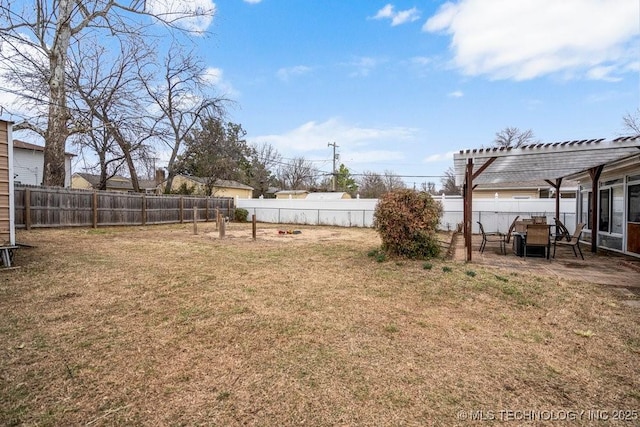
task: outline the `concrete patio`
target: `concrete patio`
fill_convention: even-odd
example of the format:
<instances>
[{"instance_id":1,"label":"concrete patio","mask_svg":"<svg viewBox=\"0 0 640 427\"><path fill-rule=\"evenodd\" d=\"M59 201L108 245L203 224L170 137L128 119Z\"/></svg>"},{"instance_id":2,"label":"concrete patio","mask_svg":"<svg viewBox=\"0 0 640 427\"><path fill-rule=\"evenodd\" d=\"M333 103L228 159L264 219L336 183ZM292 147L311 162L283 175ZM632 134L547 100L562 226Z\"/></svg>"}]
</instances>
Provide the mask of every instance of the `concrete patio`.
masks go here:
<instances>
[{"instance_id":1,"label":"concrete patio","mask_svg":"<svg viewBox=\"0 0 640 427\"><path fill-rule=\"evenodd\" d=\"M524 258L515 255L510 244L506 246L507 251L506 255L500 253L500 249L497 243L488 244L483 254L478 251L482 240L481 235L473 235L473 244L472 263L482 265L489 266L504 270L523 272L528 272L532 274L556 277L560 280L569 280L628 289L639 298L640 296L640 258L626 256L600 249L597 254L591 253L587 245L581 245L585 260L575 256L571 248L563 247L558 247L555 258L530 257ZM465 261L464 237L460 234L454 238L455 249L454 258L458 261ZM553 245L550 252L553 254Z\"/></svg>"}]
</instances>

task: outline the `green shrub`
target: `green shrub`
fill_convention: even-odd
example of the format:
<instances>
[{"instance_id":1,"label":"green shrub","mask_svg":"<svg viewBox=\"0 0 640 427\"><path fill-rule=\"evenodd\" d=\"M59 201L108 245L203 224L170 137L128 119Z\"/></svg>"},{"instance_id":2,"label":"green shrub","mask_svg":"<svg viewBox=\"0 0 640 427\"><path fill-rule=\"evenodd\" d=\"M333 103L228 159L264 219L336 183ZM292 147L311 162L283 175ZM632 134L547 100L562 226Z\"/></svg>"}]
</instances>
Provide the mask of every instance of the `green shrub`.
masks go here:
<instances>
[{"instance_id":1,"label":"green shrub","mask_svg":"<svg viewBox=\"0 0 640 427\"><path fill-rule=\"evenodd\" d=\"M248 217L249 212L245 209L241 208L236 208L234 212L234 221L239 222L246 222Z\"/></svg>"},{"instance_id":2,"label":"green shrub","mask_svg":"<svg viewBox=\"0 0 640 427\"><path fill-rule=\"evenodd\" d=\"M443 272L451 272L453 271L451 267L447 266L443 266L442 269Z\"/></svg>"},{"instance_id":3,"label":"green shrub","mask_svg":"<svg viewBox=\"0 0 640 427\"><path fill-rule=\"evenodd\" d=\"M428 263L423 264L423 269L427 270L431 270L433 266L432 264L427 262Z\"/></svg>"},{"instance_id":4,"label":"green shrub","mask_svg":"<svg viewBox=\"0 0 640 427\"><path fill-rule=\"evenodd\" d=\"M442 205L425 192L419 192L412 190L405 189L389 192L382 196L379 200L374 213L374 227L380 235L383 243L382 249L391 254L405 257L422 259L435 257L439 255L440 249L436 234L437 228L442 212Z\"/></svg>"}]
</instances>

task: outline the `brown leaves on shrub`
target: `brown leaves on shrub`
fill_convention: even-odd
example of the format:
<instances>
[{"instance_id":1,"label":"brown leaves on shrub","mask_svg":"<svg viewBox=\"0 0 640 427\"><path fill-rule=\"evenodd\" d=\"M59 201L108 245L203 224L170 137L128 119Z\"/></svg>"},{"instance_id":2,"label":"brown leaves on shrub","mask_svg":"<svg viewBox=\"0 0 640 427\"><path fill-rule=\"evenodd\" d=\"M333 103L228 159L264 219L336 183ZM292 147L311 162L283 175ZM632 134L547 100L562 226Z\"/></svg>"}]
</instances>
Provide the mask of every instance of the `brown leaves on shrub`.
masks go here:
<instances>
[{"instance_id":1,"label":"brown leaves on shrub","mask_svg":"<svg viewBox=\"0 0 640 427\"><path fill-rule=\"evenodd\" d=\"M428 258L438 256L440 249L436 235L438 224L442 215L442 205L431 197L429 193L406 189L388 192L379 199L374 215L374 227L380 234L383 244L383 249L392 254L410 258Z\"/></svg>"}]
</instances>

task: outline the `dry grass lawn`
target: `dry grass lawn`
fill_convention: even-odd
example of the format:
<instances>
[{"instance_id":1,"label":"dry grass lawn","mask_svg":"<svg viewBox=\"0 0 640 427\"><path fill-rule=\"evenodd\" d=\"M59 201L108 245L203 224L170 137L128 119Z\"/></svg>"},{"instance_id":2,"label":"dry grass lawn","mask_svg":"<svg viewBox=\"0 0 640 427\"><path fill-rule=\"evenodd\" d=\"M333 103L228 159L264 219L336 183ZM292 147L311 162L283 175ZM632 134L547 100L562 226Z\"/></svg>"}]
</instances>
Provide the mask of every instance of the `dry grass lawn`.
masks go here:
<instances>
[{"instance_id":1,"label":"dry grass lawn","mask_svg":"<svg viewBox=\"0 0 640 427\"><path fill-rule=\"evenodd\" d=\"M388 426L469 425L459 411L640 410L640 310L622 304L610 289L588 284L508 273L449 261L379 261L367 254L380 244L374 230L299 226L300 235L278 235L278 226L260 224L257 242L250 239L250 225L230 224L225 241L217 239L212 224L201 224L195 236L190 225L98 229L40 230L18 233L18 241L36 246L17 252L18 269L0 273L0 425L111 425ZM609 422L605 425L639 425L635 422ZM527 425L571 425L555 422L539 422ZM504 424L500 420L480 425Z\"/></svg>"}]
</instances>

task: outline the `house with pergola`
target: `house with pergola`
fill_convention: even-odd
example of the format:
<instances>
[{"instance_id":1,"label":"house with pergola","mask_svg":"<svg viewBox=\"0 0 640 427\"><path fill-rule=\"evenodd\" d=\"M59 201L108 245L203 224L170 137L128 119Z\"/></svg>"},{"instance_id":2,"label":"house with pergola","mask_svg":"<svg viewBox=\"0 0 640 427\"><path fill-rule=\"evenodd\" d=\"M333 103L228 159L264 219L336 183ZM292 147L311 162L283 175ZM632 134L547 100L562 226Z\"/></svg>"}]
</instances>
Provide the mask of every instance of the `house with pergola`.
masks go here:
<instances>
[{"instance_id":1,"label":"house with pergola","mask_svg":"<svg viewBox=\"0 0 640 427\"><path fill-rule=\"evenodd\" d=\"M578 181L576 204L578 222L587 224L581 236L581 242L589 244L594 254L600 248L640 257L640 136L611 139L597 139L526 145L516 148L509 147L473 149L462 150L454 155L454 167L457 185L463 187L463 228L467 262L472 259L473 188L479 184L494 184L543 180L556 190L556 217L560 217L560 197L562 183L567 180Z\"/></svg>"}]
</instances>

